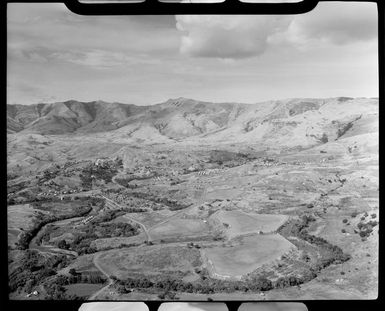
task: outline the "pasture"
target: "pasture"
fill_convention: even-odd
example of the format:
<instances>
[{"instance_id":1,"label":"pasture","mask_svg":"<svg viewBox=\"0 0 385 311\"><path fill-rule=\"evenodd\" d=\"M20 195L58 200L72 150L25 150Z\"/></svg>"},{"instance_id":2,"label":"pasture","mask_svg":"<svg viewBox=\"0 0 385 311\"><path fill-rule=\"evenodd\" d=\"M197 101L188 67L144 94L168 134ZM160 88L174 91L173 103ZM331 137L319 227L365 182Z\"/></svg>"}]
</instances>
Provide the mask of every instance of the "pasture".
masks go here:
<instances>
[{"instance_id":1,"label":"pasture","mask_svg":"<svg viewBox=\"0 0 385 311\"><path fill-rule=\"evenodd\" d=\"M96 248L98 250L102 250L108 248L116 248L133 245L138 245L143 243L146 239L145 235L142 233L139 234L134 236L126 237L121 237L101 238L97 239L93 241L92 240L91 246Z\"/></svg>"},{"instance_id":2,"label":"pasture","mask_svg":"<svg viewBox=\"0 0 385 311\"><path fill-rule=\"evenodd\" d=\"M77 272L82 273L86 272L87 273L96 273L100 271L95 266L93 262L94 256L94 254L88 254L86 255L82 255L77 257L75 261L71 262L68 266L58 271L59 275L60 274L68 275L70 269L74 268Z\"/></svg>"},{"instance_id":3,"label":"pasture","mask_svg":"<svg viewBox=\"0 0 385 311\"><path fill-rule=\"evenodd\" d=\"M265 264L271 263L295 247L295 246L278 234L271 234L267 235L257 235L240 238L240 242L238 245L231 247L215 247L202 250L208 264L208 269L212 277L232 277L239 278Z\"/></svg>"},{"instance_id":4,"label":"pasture","mask_svg":"<svg viewBox=\"0 0 385 311\"><path fill-rule=\"evenodd\" d=\"M90 205L89 199L85 198L80 198L82 199L71 201L61 201L39 202L34 202L34 208L40 211L45 211L49 213L58 217L64 216L66 217L74 213L79 213L86 210Z\"/></svg>"},{"instance_id":5,"label":"pasture","mask_svg":"<svg viewBox=\"0 0 385 311\"><path fill-rule=\"evenodd\" d=\"M150 246L124 249L117 249L105 252L97 257L97 263L107 274L116 276L123 279L131 276L136 273L140 274L155 275L160 275L170 273L194 271L194 268L201 265L200 250L187 248L186 246L168 245L154 245Z\"/></svg>"},{"instance_id":6,"label":"pasture","mask_svg":"<svg viewBox=\"0 0 385 311\"><path fill-rule=\"evenodd\" d=\"M183 241L191 238L206 237L210 235L211 229L207 222L199 219L190 219L174 218L167 222L158 226L157 226L150 230L151 237L155 240L166 240Z\"/></svg>"},{"instance_id":7,"label":"pasture","mask_svg":"<svg viewBox=\"0 0 385 311\"><path fill-rule=\"evenodd\" d=\"M77 189L82 186L82 182L79 176L74 175L74 176L69 177L61 176L56 176L56 177L52 179L58 186L63 187L67 189Z\"/></svg>"},{"instance_id":8,"label":"pasture","mask_svg":"<svg viewBox=\"0 0 385 311\"><path fill-rule=\"evenodd\" d=\"M142 223L148 228L153 226L158 223L167 219L176 213L167 209L163 209L163 210L154 211L150 212L130 213L127 214L127 216L131 217L136 220ZM116 218L116 221L120 221L127 220L127 219L124 214L123 216Z\"/></svg>"},{"instance_id":9,"label":"pasture","mask_svg":"<svg viewBox=\"0 0 385 311\"><path fill-rule=\"evenodd\" d=\"M79 283L77 284L73 284L65 286L66 290L66 294L71 295L75 295L82 298L86 298L90 296L94 293L101 289L103 286L103 284L93 284L83 283Z\"/></svg>"},{"instance_id":10,"label":"pasture","mask_svg":"<svg viewBox=\"0 0 385 311\"><path fill-rule=\"evenodd\" d=\"M211 200L222 199L222 200L227 199L232 200L241 197L241 196L244 191L242 188L235 188L226 184L224 185L216 185L212 179L211 181L211 187L208 187L207 192L204 197L207 201ZM235 184L233 181L231 184Z\"/></svg>"},{"instance_id":11,"label":"pasture","mask_svg":"<svg viewBox=\"0 0 385 311\"><path fill-rule=\"evenodd\" d=\"M283 224L288 220L288 216L284 215L246 213L239 210L226 211L222 210L212 215L212 218L220 221L224 225L227 236L231 239L238 236L262 232L267 233L273 232L279 228Z\"/></svg>"},{"instance_id":12,"label":"pasture","mask_svg":"<svg viewBox=\"0 0 385 311\"><path fill-rule=\"evenodd\" d=\"M22 230L27 231L33 227L33 222L35 218L38 213L45 213L35 209L29 204L23 204L21 205L12 205L7 208L8 215L7 219L8 223L8 245L13 247L18 240L18 238Z\"/></svg>"}]
</instances>

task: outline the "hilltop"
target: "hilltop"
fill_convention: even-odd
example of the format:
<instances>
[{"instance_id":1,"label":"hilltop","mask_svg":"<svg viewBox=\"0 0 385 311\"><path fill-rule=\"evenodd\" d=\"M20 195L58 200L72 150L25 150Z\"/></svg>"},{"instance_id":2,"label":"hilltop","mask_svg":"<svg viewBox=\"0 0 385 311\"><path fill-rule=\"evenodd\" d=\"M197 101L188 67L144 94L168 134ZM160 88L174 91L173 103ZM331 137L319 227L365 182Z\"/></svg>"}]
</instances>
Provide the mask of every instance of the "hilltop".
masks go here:
<instances>
[{"instance_id":1,"label":"hilltop","mask_svg":"<svg viewBox=\"0 0 385 311\"><path fill-rule=\"evenodd\" d=\"M140 106L99 101L87 102L71 101L24 106L20 105L7 105L7 133L31 133L43 135L82 135L93 134L99 136L108 132L108 138L118 142L139 142L143 143L184 141L189 142L197 141L211 143L236 141L252 143L269 140L280 145L309 146L322 142L333 141L347 135L349 131L358 134L378 131L373 126L373 122L378 116L378 99L340 97L324 99L292 99L272 101L253 104L231 103L212 103L183 98L170 99L162 103L149 106Z\"/></svg>"}]
</instances>

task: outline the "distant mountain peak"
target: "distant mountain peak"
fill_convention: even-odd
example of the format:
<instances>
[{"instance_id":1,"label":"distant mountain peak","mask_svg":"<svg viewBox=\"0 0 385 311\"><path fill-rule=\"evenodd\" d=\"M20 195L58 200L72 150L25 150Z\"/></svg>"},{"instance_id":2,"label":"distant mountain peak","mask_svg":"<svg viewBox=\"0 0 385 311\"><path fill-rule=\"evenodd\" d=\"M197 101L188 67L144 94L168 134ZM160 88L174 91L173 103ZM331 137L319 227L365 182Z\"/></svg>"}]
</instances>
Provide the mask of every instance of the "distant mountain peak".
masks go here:
<instances>
[{"instance_id":1,"label":"distant mountain peak","mask_svg":"<svg viewBox=\"0 0 385 311\"><path fill-rule=\"evenodd\" d=\"M174 103L178 102L182 103L187 102L196 102L196 100L184 97L179 97L177 98L172 98L168 99L165 103Z\"/></svg>"},{"instance_id":2,"label":"distant mountain peak","mask_svg":"<svg viewBox=\"0 0 385 311\"><path fill-rule=\"evenodd\" d=\"M182 96L181 96L177 98L170 98L169 100L173 101L178 100L192 100L194 99L184 97Z\"/></svg>"},{"instance_id":3,"label":"distant mountain peak","mask_svg":"<svg viewBox=\"0 0 385 311\"><path fill-rule=\"evenodd\" d=\"M155 105L140 106L117 103L110 103L99 100L88 102L77 101L72 99L64 102L30 105L7 105L7 127L8 133L36 133L46 135L53 135L73 133L80 134L110 132L113 137L120 137L125 143L134 139L149 141L162 141L190 139L194 137L205 140L220 141L263 141L272 140L301 145L310 145L318 142L326 134L330 141L341 138L335 133L341 132L347 125L356 123L355 118L360 115L376 112L378 108L378 99L352 99L348 97L342 97L322 99L318 98L299 98L264 102L254 104L228 103L213 103L191 99L184 97L177 97ZM364 116L360 123L366 122ZM355 132L359 131L357 126Z\"/></svg>"}]
</instances>

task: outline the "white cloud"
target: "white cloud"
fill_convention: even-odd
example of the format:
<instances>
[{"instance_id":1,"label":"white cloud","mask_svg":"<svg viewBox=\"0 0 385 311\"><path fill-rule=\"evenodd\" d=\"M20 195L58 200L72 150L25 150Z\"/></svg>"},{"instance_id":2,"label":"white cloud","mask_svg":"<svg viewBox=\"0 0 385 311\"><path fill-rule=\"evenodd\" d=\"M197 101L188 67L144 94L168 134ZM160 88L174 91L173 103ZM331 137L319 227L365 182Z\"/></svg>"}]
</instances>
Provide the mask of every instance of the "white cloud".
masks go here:
<instances>
[{"instance_id":1,"label":"white cloud","mask_svg":"<svg viewBox=\"0 0 385 311\"><path fill-rule=\"evenodd\" d=\"M275 33L287 28L292 18L285 16L218 16L214 15L210 16L192 16L184 15L182 16L176 16L177 25L177 29L183 32L180 49L181 53L198 57L226 58L233 59L237 59L253 57L261 54L266 50L268 37Z\"/></svg>"},{"instance_id":2,"label":"white cloud","mask_svg":"<svg viewBox=\"0 0 385 311\"><path fill-rule=\"evenodd\" d=\"M99 69L105 69L111 67L127 65L131 64L135 61L123 53L100 50L93 50L85 52L57 52L52 54L52 57L64 61L91 67Z\"/></svg>"},{"instance_id":3,"label":"white cloud","mask_svg":"<svg viewBox=\"0 0 385 311\"><path fill-rule=\"evenodd\" d=\"M323 43L342 44L354 43L358 41L365 41L377 38L377 12L375 3L349 3L333 2L331 3L319 3L315 9L309 13L297 16L291 24L288 30L288 37L294 42L298 42L304 44L316 41Z\"/></svg>"},{"instance_id":4,"label":"white cloud","mask_svg":"<svg viewBox=\"0 0 385 311\"><path fill-rule=\"evenodd\" d=\"M263 54L271 44L275 44L278 49L280 44L285 43L303 49L310 49L322 45L342 45L377 39L377 12L375 3L333 3L321 3L310 12L301 15L279 16L270 15L240 16L176 16L177 29L183 33L180 46L180 52L189 56L228 59L240 59L253 57Z\"/></svg>"},{"instance_id":5,"label":"white cloud","mask_svg":"<svg viewBox=\"0 0 385 311\"><path fill-rule=\"evenodd\" d=\"M175 16L81 16L69 12L63 4L35 4L15 3L7 6L7 65L8 101L26 104L38 102L54 96L57 101L72 98L85 101L100 99L133 103L144 105L181 96L213 101L255 102L275 98L300 97L361 96L378 96L378 73L376 33L370 29L377 23L374 4L346 2L336 6L333 1L317 6L314 12L300 15L285 16L213 16L177 17L178 25L176 30ZM186 55L203 56L186 59ZM310 19L307 14L314 14ZM185 42L181 45L182 36ZM336 33L331 29L339 29Z\"/></svg>"},{"instance_id":6,"label":"white cloud","mask_svg":"<svg viewBox=\"0 0 385 311\"><path fill-rule=\"evenodd\" d=\"M85 16L74 14L67 9L64 4L25 4L18 3L7 5L7 22L8 46L25 50L40 48L63 51L80 50L84 51L101 49L120 52L132 55L143 53L151 53L154 57L165 54L177 53L179 42L178 32L175 28L174 16Z\"/></svg>"}]
</instances>

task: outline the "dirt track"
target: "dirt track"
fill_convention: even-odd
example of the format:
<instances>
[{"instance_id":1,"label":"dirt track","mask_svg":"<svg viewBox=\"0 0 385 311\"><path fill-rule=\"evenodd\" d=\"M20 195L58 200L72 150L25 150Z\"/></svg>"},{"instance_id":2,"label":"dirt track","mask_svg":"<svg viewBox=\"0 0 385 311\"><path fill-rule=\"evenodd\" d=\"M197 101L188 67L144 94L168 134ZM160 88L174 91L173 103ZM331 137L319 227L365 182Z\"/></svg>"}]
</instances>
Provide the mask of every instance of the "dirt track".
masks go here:
<instances>
[{"instance_id":1,"label":"dirt track","mask_svg":"<svg viewBox=\"0 0 385 311\"><path fill-rule=\"evenodd\" d=\"M151 240L151 238L147 229L145 225L142 223L129 216L127 214L123 217L127 218L133 222L141 226L142 229L146 236L147 241L150 242ZM103 198L111 204L112 204L122 209L124 208L117 203L106 197L102 195Z\"/></svg>"},{"instance_id":2,"label":"dirt track","mask_svg":"<svg viewBox=\"0 0 385 311\"><path fill-rule=\"evenodd\" d=\"M97 259L101 254L100 252L99 254L95 255L93 259L93 262L96 268L106 276L108 280L108 284L106 285L91 296L87 299L90 300L94 300L97 296L111 285L112 285L114 281L113 281L104 269L98 264Z\"/></svg>"}]
</instances>

